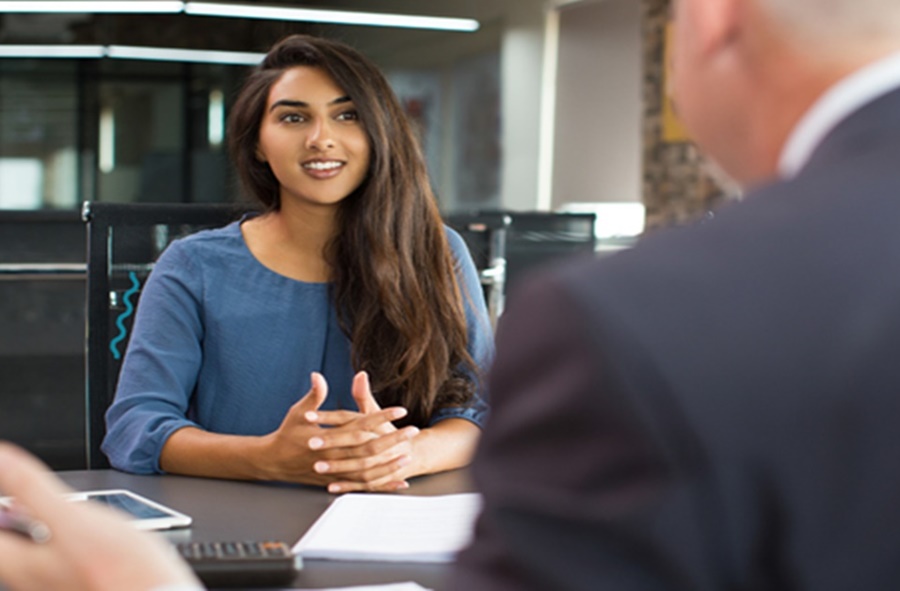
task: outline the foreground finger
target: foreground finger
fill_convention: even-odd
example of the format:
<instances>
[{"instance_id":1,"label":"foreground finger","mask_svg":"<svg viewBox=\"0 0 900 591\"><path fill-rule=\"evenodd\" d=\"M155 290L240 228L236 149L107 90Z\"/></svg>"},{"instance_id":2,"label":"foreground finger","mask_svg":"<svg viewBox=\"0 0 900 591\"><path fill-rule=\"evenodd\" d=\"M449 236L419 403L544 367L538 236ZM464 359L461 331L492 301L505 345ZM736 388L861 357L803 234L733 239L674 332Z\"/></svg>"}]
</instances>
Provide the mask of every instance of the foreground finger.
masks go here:
<instances>
[{"instance_id":1,"label":"foreground finger","mask_svg":"<svg viewBox=\"0 0 900 591\"><path fill-rule=\"evenodd\" d=\"M46 519L53 522L60 520L64 522L69 514L68 503L61 497L65 494L71 492L44 464L20 448L6 443L0 443L0 488L4 495L15 497L17 504L27 508L29 513L39 519Z\"/></svg>"},{"instance_id":2,"label":"foreground finger","mask_svg":"<svg viewBox=\"0 0 900 591\"><path fill-rule=\"evenodd\" d=\"M69 573L66 572L65 565L54 559L49 549L15 534L7 532L0 532L0 554L3 558L0 562L0 581L10 589L15 591L47 589L64 583ZM56 585L47 580L52 573L60 575Z\"/></svg>"}]
</instances>

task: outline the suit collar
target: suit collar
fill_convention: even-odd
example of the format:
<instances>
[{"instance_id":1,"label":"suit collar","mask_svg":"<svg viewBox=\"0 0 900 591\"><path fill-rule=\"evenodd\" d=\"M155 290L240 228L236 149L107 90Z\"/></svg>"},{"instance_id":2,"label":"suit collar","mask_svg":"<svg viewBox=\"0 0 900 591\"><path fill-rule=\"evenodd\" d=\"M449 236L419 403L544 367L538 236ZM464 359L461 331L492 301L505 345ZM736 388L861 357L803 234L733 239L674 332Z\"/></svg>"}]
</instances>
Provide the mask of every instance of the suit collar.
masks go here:
<instances>
[{"instance_id":1,"label":"suit collar","mask_svg":"<svg viewBox=\"0 0 900 591\"><path fill-rule=\"evenodd\" d=\"M785 180L797 175L806 165L828 136L856 113L870 104L900 88L900 51L864 67L843 79L823 94L802 118L789 137L782 151L779 163L779 176Z\"/></svg>"}]
</instances>

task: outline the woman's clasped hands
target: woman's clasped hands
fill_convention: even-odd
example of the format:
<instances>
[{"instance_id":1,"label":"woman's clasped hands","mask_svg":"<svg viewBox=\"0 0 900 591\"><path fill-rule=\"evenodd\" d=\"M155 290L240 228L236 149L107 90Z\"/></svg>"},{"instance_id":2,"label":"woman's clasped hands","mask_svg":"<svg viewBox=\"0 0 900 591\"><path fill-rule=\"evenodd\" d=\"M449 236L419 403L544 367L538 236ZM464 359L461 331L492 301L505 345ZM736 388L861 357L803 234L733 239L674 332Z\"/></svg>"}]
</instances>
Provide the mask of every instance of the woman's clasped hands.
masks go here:
<instances>
[{"instance_id":1,"label":"woman's clasped hands","mask_svg":"<svg viewBox=\"0 0 900 591\"><path fill-rule=\"evenodd\" d=\"M327 382L321 374L314 372L311 377L312 386L308 393L290 408L278 429L265 437L269 451L265 468L269 479L325 485L330 492L376 491L387 492L408 488L406 479L413 475L413 442L420 430L412 425L399 429L391 423L406 416L407 410L401 407L380 408L372 395L367 373L361 371L354 376L352 394L359 410L319 411L328 394Z\"/></svg>"}]
</instances>

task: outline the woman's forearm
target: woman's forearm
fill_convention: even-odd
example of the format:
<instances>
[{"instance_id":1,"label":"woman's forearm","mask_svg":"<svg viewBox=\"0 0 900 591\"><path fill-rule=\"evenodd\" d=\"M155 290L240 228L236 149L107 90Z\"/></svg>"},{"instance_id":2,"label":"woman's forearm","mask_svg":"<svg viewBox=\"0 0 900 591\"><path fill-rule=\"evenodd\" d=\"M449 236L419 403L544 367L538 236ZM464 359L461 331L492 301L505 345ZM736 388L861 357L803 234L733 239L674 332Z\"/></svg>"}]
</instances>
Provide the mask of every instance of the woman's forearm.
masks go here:
<instances>
[{"instance_id":1,"label":"woman's forearm","mask_svg":"<svg viewBox=\"0 0 900 591\"><path fill-rule=\"evenodd\" d=\"M459 468L467 465L471 462L481 431L479 427L466 419L450 418L441 421L431 427L422 430L417 437L412 440L412 462L409 476L428 474Z\"/></svg>"},{"instance_id":2,"label":"woman's forearm","mask_svg":"<svg viewBox=\"0 0 900 591\"><path fill-rule=\"evenodd\" d=\"M265 441L263 437L216 434L193 427L185 427L173 433L166 442L160 455L160 467L166 472L175 474L245 480L269 480L273 477L268 474L264 461Z\"/></svg>"}]
</instances>

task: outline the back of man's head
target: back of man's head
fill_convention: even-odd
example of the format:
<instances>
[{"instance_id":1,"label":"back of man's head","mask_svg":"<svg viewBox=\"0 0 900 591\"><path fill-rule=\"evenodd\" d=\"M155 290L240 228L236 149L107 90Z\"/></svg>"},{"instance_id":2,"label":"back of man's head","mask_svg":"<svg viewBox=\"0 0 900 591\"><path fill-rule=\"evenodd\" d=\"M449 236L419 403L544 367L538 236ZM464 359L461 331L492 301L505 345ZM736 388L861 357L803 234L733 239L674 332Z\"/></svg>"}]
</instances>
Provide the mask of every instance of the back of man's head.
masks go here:
<instances>
[{"instance_id":1,"label":"back of man's head","mask_svg":"<svg viewBox=\"0 0 900 591\"><path fill-rule=\"evenodd\" d=\"M673 0L675 9L672 89L681 117L702 149L739 183L751 187L776 176L780 153L791 132L807 110L834 84L857 70L900 49L900 0Z\"/></svg>"},{"instance_id":2,"label":"back of man's head","mask_svg":"<svg viewBox=\"0 0 900 591\"><path fill-rule=\"evenodd\" d=\"M900 1L896 0L759 0L760 4L780 23L800 40L825 44L811 47L809 51L820 52L840 51L841 47L865 47L900 46Z\"/></svg>"}]
</instances>

